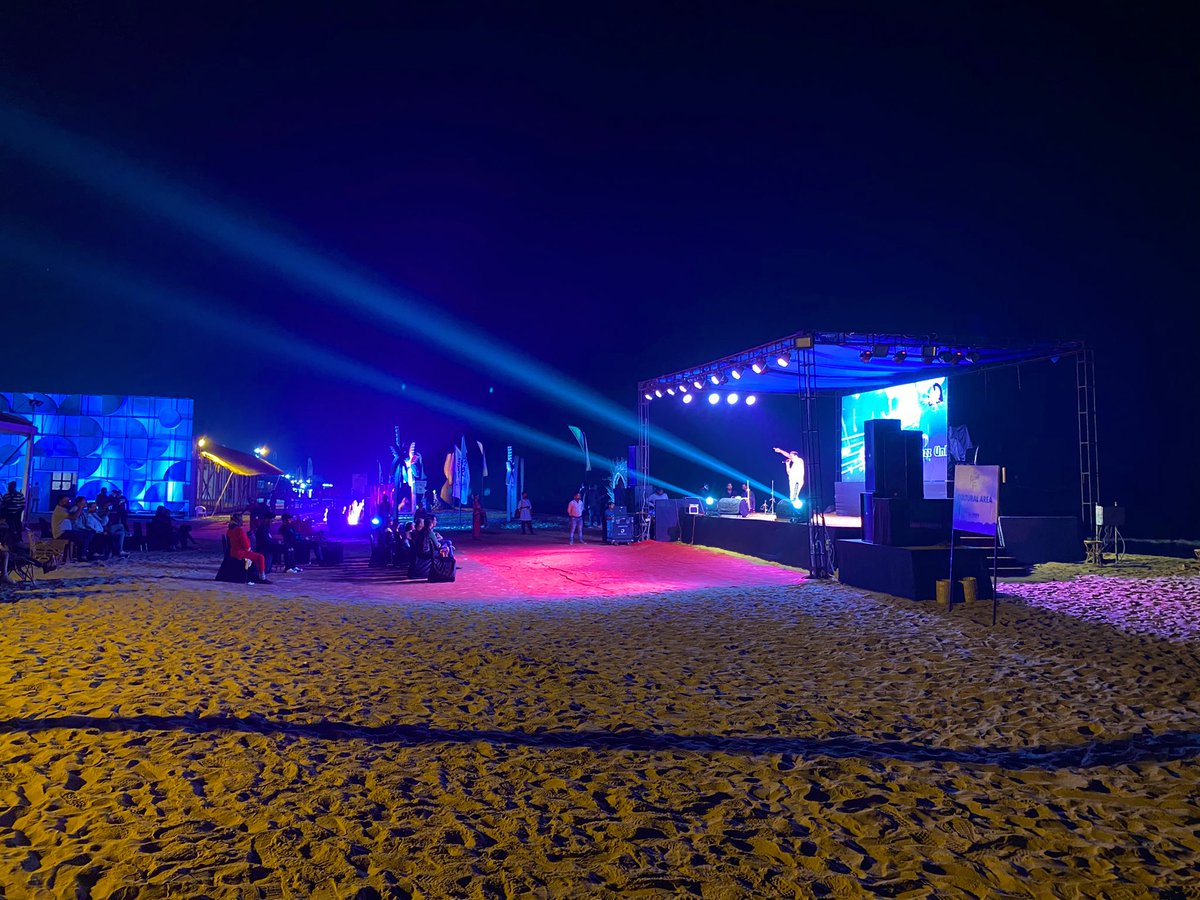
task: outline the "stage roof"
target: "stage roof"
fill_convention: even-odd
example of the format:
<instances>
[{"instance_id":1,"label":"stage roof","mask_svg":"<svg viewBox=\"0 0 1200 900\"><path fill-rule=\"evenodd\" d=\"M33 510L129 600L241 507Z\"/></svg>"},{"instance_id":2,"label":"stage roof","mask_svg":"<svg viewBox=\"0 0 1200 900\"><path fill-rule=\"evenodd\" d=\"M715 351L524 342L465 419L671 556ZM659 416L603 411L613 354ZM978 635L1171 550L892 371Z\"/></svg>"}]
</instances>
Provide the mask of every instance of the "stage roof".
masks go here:
<instances>
[{"instance_id":1,"label":"stage roof","mask_svg":"<svg viewBox=\"0 0 1200 900\"><path fill-rule=\"evenodd\" d=\"M285 473L273 464L258 456L215 444L207 440L204 447L200 451L200 455L227 469L237 475L271 475L280 476Z\"/></svg>"},{"instance_id":2,"label":"stage roof","mask_svg":"<svg viewBox=\"0 0 1200 900\"><path fill-rule=\"evenodd\" d=\"M994 342L948 338L944 336L825 332L799 332L784 338L675 372L639 382L639 396L672 388L702 380L706 390L763 394L776 393L804 393L804 358L809 356L812 366L808 377L811 393L854 393L945 376L1064 357L1084 350L1082 342ZM765 371L756 374L750 367L756 362L765 363ZM731 373L734 368L742 370L742 378L734 379ZM711 381L712 375L726 379L717 386Z\"/></svg>"}]
</instances>

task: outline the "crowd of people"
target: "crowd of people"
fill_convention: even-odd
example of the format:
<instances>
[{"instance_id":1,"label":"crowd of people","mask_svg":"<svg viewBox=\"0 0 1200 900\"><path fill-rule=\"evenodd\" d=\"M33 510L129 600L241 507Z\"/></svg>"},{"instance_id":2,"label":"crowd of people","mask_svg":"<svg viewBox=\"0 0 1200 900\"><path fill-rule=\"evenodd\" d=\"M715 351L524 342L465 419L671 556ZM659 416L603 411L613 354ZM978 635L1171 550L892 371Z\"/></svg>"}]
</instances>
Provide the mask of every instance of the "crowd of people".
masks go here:
<instances>
[{"instance_id":1,"label":"crowd of people","mask_svg":"<svg viewBox=\"0 0 1200 900\"><path fill-rule=\"evenodd\" d=\"M436 581L453 581L456 566L454 543L437 529L438 517L433 511L419 510L410 522L402 523L392 518L382 518L372 527L370 567L388 566L406 571L409 578ZM472 506L472 535L477 539L484 520L480 515L482 508L476 496Z\"/></svg>"}]
</instances>

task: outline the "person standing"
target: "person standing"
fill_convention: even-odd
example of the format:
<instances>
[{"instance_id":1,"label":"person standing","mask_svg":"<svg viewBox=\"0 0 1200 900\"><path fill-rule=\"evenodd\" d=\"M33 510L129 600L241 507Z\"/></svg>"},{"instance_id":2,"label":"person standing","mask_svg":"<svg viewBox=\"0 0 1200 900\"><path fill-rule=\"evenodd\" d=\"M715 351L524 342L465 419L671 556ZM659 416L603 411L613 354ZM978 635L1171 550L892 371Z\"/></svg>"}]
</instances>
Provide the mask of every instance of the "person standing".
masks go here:
<instances>
[{"instance_id":1,"label":"person standing","mask_svg":"<svg viewBox=\"0 0 1200 900\"><path fill-rule=\"evenodd\" d=\"M9 481L7 491L0 500L0 515L8 525L14 535L20 535L26 504L25 494L17 490L16 481Z\"/></svg>"},{"instance_id":2,"label":"person standing","mask_svg":"<svg viewBox=\"0 0 1200 900\"><path fill-rule=\"evenodd\" d=\"M749 512L756 512L756 497L754 493L747 482L743 482L741 486L742 490L742 496L746 499Z\"/></svg>"},{"instance_id":3,"label":"person standing","mask_svg":"<svg viewBox=\"0 0 1200 900\"><path fill-rule=\"evenodd\" d=\"M521 533L533 535L532 522L532 507L527 492L523 492L517 507L518 517L521 524Z\"/></svg>"},{"instance_id":4,"label":"person standing","mask_svg":"<svg viewBox=\"0 0 1200 900\"><path fill-rule=\"evenodd\" d=\"M804 463L797 451L785 451L775 446L774 451L784 456L785 466L789 482L790 494L789 499L794 506L799 499L804 482Z\"/></svg>"},{"instance_id":5,"label":"person standing","mask_svg":"<svg viewBox=\"0 0 1200 900\"><path fill-rule=\"evenodd\" d=\"M472 496L472 536L475 541L480 539L484 511L477 493Z\"/></svg>"},{"instance_id":6,"label":"person standing","mask_svg":"<svg viewBox=\"0 0 1200 900\"><path fill-rule=\"evenodd\" d=\"M582 519L584 510L580 492L576 491L573 498L569 503L567 509L569 520L569 545L573 545L577 533L581 544L583 543Z\"/></svg>"}]
</instances>

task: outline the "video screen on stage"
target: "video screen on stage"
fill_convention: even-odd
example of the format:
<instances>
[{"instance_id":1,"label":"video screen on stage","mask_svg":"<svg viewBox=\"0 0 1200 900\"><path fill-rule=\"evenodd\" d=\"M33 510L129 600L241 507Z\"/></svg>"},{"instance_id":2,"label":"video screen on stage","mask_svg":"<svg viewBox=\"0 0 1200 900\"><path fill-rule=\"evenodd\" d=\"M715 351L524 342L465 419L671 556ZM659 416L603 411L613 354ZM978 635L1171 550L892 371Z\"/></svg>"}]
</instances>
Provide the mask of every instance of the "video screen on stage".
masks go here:
<instances>
[{"instance_id":1,"label":"video screen on stage","mask_svg":"<svg viewBox=\"0 0 1200 900\"><path fill-rule=\"evenodd\" d=\"M841 481L865 481L864 422L879 418L900 420L902 429L923 432L923 481L928 482L946 481L947 473L947 379L943 377L843 397L841 411Z\"/></svg>"}]
</instances>

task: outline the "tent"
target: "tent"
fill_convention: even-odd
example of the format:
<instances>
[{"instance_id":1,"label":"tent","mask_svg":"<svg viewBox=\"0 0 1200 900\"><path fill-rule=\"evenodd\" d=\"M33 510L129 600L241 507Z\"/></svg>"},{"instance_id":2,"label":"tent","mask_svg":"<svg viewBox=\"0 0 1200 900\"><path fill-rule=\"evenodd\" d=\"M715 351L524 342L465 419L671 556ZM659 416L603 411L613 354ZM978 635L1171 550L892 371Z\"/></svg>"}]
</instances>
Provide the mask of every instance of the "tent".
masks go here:
<instances>
[{"instance_id":1,"label":"tent","mask_svg":"<svg viewBox=\"0 0 1200 900\"><path fill-rule=\"evenodd\" d=\"M32 466L34 441L38 433L36 427L27 420L14 414L0 412L0 433L23 436L25 441L25 462L20 489L22 494L27 496L29 488L30 476Z\"/></svg>"},{"instance_id":2,"label":"tent","mask_svg":"<svg viewBox=\"0 0 1200 900\"><path fill-rule=\"evenodd\" d=\"M218 515L225 511L240 510L252 505L264 494L263 481L269 481L269 489L264 491L269 497L278 478L284 475L283 470L259 456L217 444L202 438L198 450L196 507L202 507L210 515Z\"/></svg>"}]
</instances>

